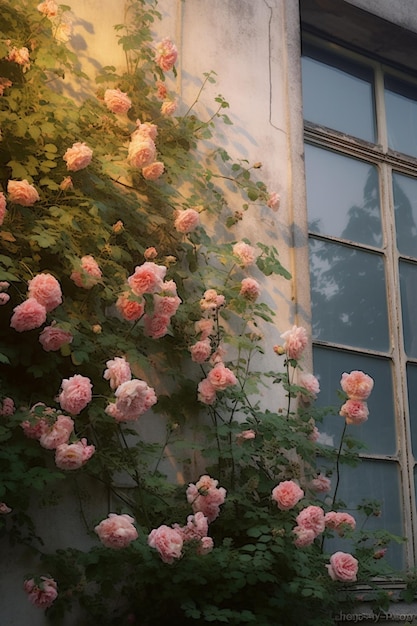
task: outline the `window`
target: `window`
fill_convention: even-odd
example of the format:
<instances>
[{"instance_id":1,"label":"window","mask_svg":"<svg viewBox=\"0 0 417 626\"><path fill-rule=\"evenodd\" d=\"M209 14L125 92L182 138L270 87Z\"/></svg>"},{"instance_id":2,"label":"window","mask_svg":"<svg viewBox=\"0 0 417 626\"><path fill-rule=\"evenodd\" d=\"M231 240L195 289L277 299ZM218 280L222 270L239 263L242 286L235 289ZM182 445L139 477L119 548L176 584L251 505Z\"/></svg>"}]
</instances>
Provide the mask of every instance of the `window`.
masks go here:
<instances>
[{"instance_id":1,"label":"window","mask_svg":"<svg viewBox=\"0 0 417 626\"><path fill-rule=\"evenodd\" d=\"M309 238L314 373L321 379L320 404L327 405L339 402L336 393L342 373L359 368L374 377L375 386L369 401L370 419L361 426L350 426L352 436L362 439L367 445L358 468L343 467L338 495L351 510L365 497L382 502L381 516L370 516L366 528L380 528L408 538L407 544L391 546L387 556L398 569L414 565L416 526L415 508L417 477L417 80L394 67L312 36L306 36L303 46L302 77L305 126L305 157ZM323 441L338 446L344 421L330 415L321 426Z\"/></svg>"}]
</instances>

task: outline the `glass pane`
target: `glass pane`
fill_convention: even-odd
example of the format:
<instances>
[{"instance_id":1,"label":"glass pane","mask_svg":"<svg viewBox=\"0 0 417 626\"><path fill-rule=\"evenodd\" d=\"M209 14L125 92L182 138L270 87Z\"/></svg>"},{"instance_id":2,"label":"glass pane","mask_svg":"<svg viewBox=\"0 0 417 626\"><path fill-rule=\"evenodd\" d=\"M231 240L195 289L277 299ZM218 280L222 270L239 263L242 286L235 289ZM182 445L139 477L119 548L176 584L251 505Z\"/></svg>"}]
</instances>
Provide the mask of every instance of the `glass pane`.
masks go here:
<instances>
[{"instance_id":1,"label":"glass pane","mask_svg":"<svg viewBox=\"0 0 417 626\"><path fill-rule=\"evenodd\" d=\"M384 530L392 533L400 537L404 536L403 523L400 502L400 475L398 465L393 462L371 461L362 461L357 467L353 468L345 466L341 468L339 489L336 498L343 501L346 505L345 511L349 512L356 520L358 530ZM394 568L403 569L404 565L404 549L402 544L391 543L389 546L385 557ZM380 514L367 517L364 513L356 511L358 504L362 504L364 500L378 501L380 505ZM337 538L326 540L325 549L332 552L340 550L350 552L350 541Z\"/></svg>"},{"instance_id":2,"label":"glass pane","mask_svg":"<svg viewBox=\"0 0 417 626\"><path fill-rule=\"evenodd\" d=\"M393 191L397 240L397 246L400 253L409 256L417 257L417 179L396 173L393 173Z\"/></svg>"},{"instance_id":3,"label":"glass pane","mask_svg":"<svg viewBox=\"0 0 417 626\"><path fill-rule=\"evenodd\" d=\"M373 77L372 70L325 53L305 46L302 62L302 76L304 111L304 119L314 123L328 127L371 142L375 142L375 128L373 98Z\"/></svg>"},{"instance_id":4,"label":"glass pane","mask_svg":"<svg viewBox=\"0 0 417 626\"><path fill-rule=\"evenodd\" d=\"M413 156L417 156L417 87L413 85L405 83L387 75L385 78L385 101L388 135L388 141L389 147L397 151Z\"/></svg>"},{"instance_id":5,"label":"glass pane","mask_svg":"<svg viewBox=\"0 0 417 626\"><path fill-rule=\"evenodd\" d=\"M407 366L407 374L408 396L410 419L412 448L415 459L417 457L417 396L416 392L417 386L417 365L409 363Z\"/></svg>"},{"instance_id":6,"label":"glass pane","mask_svg":"<svg viewBox=\"0 0 417 626\"><path fill-rule=\"evenodd\" d=\"M381 246L382 240L378 173L376 167L363 162L306 144L305 152L307 199L310 230L315 233L335 236L358 242L375 246Z\"/></svg>"},{"instance_id":7,"label":"glass pane","mask_svg":"<svg viewBox=\"0 0 417 626\"><path fill-rule=\"evenodd\" d=\"M380 255L348 247L340 244L326 242L310 237L310 261L312 308L312 326L314 338L345 345L387 351L389 347L388 321L383 259Z\"/></svg>"},{"instance_id":8,"label":"glass pane","mask_svg":"<svg viewBox=\"0 0 417 626\"><path fill-rule=\"evenodd\" d=\"M374 380L374 387L368 401L369 417L367 421L360 425L348 425L347 430L350 435L364 442L367 447L367 451L373 454L395 455L397 451L397 443L394 408L393 389L390 363L388 359L355 354L339 350L314 346L314 374L319 378L321 390L316 403L317 406L341 406L341 401L338 395L342 373L354 370L360 370L370 375ZM321 434L322 442L335 447L339 445L344 423L344 419L337 414L327 416L321 425L317 425Z\"/></svg>"},{"instance_id":9,"label":"glass pane","mask_svg":"<svg viewBox=\"0 0 417 626\"><path fill-rule=\"evenodd\" d=\"M417 264L400 261L400 283L401 297L402 315L404 339L405 349L408 356L413 358L417 358L417 325L416 321L417 301Z\"/></svg>"}]
</instances>

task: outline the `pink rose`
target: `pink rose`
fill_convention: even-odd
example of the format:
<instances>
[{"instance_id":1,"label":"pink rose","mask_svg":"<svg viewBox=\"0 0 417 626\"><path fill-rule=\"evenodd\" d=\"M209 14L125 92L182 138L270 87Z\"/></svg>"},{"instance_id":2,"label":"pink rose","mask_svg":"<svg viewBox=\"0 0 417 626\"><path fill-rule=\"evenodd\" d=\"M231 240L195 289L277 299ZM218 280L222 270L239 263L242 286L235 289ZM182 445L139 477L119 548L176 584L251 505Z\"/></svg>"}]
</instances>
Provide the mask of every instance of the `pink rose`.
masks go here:
<instances>
[{"instance_id":1,"label":"pink rose","mask_svg":"<svg viewBox=\"0 0 417 626\"><path fill-rule=\"evenodd\" d=\"M368 375L361 371L353 371L349 373L343 373L340 383L343 390L347 395L349 399L356 400L365 400L369 397L374 385L373 379Z\"/></svg>"},{"instance_id":2,"label":"pink rose","mask_svg":"<svg viewBox=\"0 0 417 626\"><path fill-rule=\"evenodd\" d=\"M56 449L58 446L67 442L73 431L74 427L74 422L70 417L63 415L59 415L53 425L42 432L42 433L39 439L41 446L47 449Z\"/></svg>"},{"instance_id":3,"label":"pink rose","mask_svg":"<svg viewBox=\"0 0 417 626\"><path fill-rule=\"evenodd\" d=\"M254 279L249 277L242 280L241 283L240 295L250 301L255 301L259 297L260 293L260 284Z\"/></svg>"},{"instance_id":4,"label":"pink rose","mask_svg":"<svg viewBox=\"0 0 417 626\"><path fill-rule=\"evenodd\" d=\"M211 405L215 402L216 398L216 390L207 378L201 381L198 385L198 400L204 404Z\"/></svg>"},{"instance_id":5,"label":"pink rose","mask_svg":"<svg viewBox=\"0 0 417 626\"><path fill-rule=\"evenodd\" d=\"M161 42L157 44L156 48L156 52L155 61L160 68L165 72L170 71L174 66L177 60L178 54L177 48L169 38L164 38Z\"/></svg>"},{"instance_id":6,"label":"pink rose","mask_svg":"<svg viewBox=\"0 0 417 626\"><path fill-rule=\"evenodd\" d=\"M317 535L323 532L325 528L324 514L324 510L317 506L312 505L307 507L300 512L296 518L297 526L308 529L313 531Z\"/></svg>"},{"instance_id":7,"label":"pink rose","mask_svg":"<svg viewBox=\"0 0 417 626\"><path fill-rule=\"evenodd\" d=\"M145 334L150 337L154 339L158 339L166 335L168 331L168 327L170 322L170 317L167 315L159 314L155 314L151 316L145 315L143 319L144 325Z\"/></svg>"},{"instance_id":8,"label":"pink rose","mask_svg":"<svg viewBox=\"0 0 417 626\"><path fill-rule=\"evenodd\" d=\"M199 212L194 209L185 209L187 210L178 211L174 222L174 226L177 231L181 233L186 234L192 232L199 226L200 220Z\"/></svg>"},{"instance_id":9,"label":"pink rose","mask_svg":"<svg viewBox=\"0 0 417 626\"><path fill-rule=\"evenodd\" d=\"M156 88L157 86L157 91L156 96L159 100L163 100L167 97L167 93L168 93L166 85L162 82L161 81L157 81Z\"/></svg>"},{"instance_id":10,"label":"pink rose","mask_svg":"<svg viewBox=\"0 0 417 626\"><path fill-rule=\"evenodd\" d=\"M154 181L158 179L164 172L164 162L156 161L142 168L142 173L143 177L147 180Z\"/></svg>"},{"instance_id":11,"label":"pink rose","mask_svg":"<svg viewBox=\"0 0 417 626\"><path fill-rule=\"evenodd\" d=\"M123 420L116 421L133 421L137 419L157 402L157 398L153 388L149 387L145 381L137 379L133 379L122 383L115 391L116 402L115 407L119 413L123 416Z\"/></svg>"},{"instance_id":12,"label":"pink rose","mask_svg":"<svg viewBox=\"0 0 417 626\"><path fill-rule=\"evenodd\" d=\"M35 607L44 609L49 608L58 596L57 583L51 578L44 576L39 577L41 578L31 579L24 580L24 590L27 594L29 600Z\"/></svg>"},{"instance_id":13,"label":"pink rose","mask_svg":"<svg viewBox=\"0 0 417 626\"><path fill-rule=\"evenodd\" d=\"M22 303L14 308L14 312L9 325L18 332L21 332L37 328L43 324L46 320L47 313L45 307L34 298L29 298Z\"/></svg>"},{"instance_id":14,"label":"pink rose","mask_svg":"<svg viewBox=\"0 0 417 626\"><path fill-rule=\"evenodd\" d=\"M63 380L61 384L62 389L60 394L58 400L62 409L63 410L75 415L79 414L87 405L92 400L92 385L90 379L78 374Z\"/></svg>"},{"instance_id":15,"label":"pink rose","mask_svg":"<svg viewBox=\"0 0 417 626\"><path fill-rule=\"evenodd\" d=\"M131 380L131 369L129 364L124 357L116 357L112 360L106 362L107 369L104 371L103 378L109 381L111 389L116 389L123 383L127 381Z\"/></svg>"},{"instance_id":16,"label":"pink rose","mask_svg":"<svg viewBox=\"0 0 417 626\"><path fill-rule=\"evenodd\" d=\"M0 192L0 227L3 223L7 212L6 207L6 198L3 192Z\"/></svg>"},{"instance_id":17,"label":"pink rose","mask_svg":"<svg viewBox=\"0 0 417 626\"><path fill-rule=\"evenodd\" d=\"M58 468L64 470L73 470L78 469L84 465L91 457L95 451L95 445L87 445L87 440L83 437L81 440L70 444L64 443L57 446L55 456L55 463Z\"/></svg>"},{"instance_id":18,"label":"pink rose","mask_svg":"<svg viewBox=\"0 0 417 626\"><path fill-rule=\"evenodd\" d=\"M298 360L300 357L308 342L308 337L306 329L303 327L298 327L294 325L291 329L281 334L281 338L284 339L284 345L283 347L289 359Z\"/></svg>"},{"instance_id":19,"label":"pink rose","mask_svg":"<svg viewBox=\"0 0 417 626\"><path fill-rule=\"evenodd\" d=\"M195 515L191 515L187 517L187 525L180 529L183 537L183 541L189 541L199 539L208 535L208 521L206 517L203 513L199 511Z\"/></svg>"},{"instance_id":20,"label":"pink rose","mask_svg":"<svg viewBox=\"0 0 417 626\"><path fill-rule=\"evenodd\" d=\"M102 277L102 273L97 263L92 255L86 255L81 258L79 264L70 275L71 280L79 287L86 289L90 289L98 283Z\"/></svg>"},{"instance_id":21,"label":"pink rose","mask_svg":"<svg viewBox=\"0 0 417 626\"><path fill-rule=\"evenodd\" d=\"M194 327L197 334L201 333L200 339L203 340L209 337L213 332L214 327L214 323L212 319L203 319L196 321Z\"/></svg>"},{"instance_id":22,"label":"pink rose","mask_svg":"<svg viewBox=\"0 0 417 626\"><path fill-rule=\"evenodd\" d=\"M186 491L187 500L192 506L194 513L201 512L205 515L209 523L218 517L220 511L219 507L224 503L226 495L226 490L222 487L218 487L218 481L207 475L203 475L196 484L189 484L189 485Z\"/></svg>"},{"instance_id":23,"label":"pink rose","mask_svg":"<svg viewBox=\"0 0 417 626\"><path fill-rule=\"evenodd\" d=\"M159 528L152 530L148 537L148 545L157 550L163 562L170 564L172 564L175 559L179 559L182 555L183 539L180 532L165 525L161 525Z\"/></svg>"},{"instance_id":24,"label":"pink rose","mask_svg":"<svg viewBox=\"0 0 417 626\"><path fill-rule=\"evenodd\" d=\"M209 289L205 291L202 299L200 301L200 307L202 311L206 311L213 312L215 311L225 304L225 298L223 295L219 295L215 289Z\"/></svg>"},{"instance_id":25,"label":"pink rose","mask_svg":"<svg viewBox=\"0 0 417 626\"><path fill-rule=\"evenodd\" d=\"M54 17L56 17L58 13L58 6L55 0L45 0L37 6L37 10L49 18Z\"/></svg>"},{"instance_id":26,"label":"pink rose","mask_svg":"<svg viewBox=\"0 0 417 626\"><path fill-rule=\"evenodd\" d=\"M305 388L310 394L302 394L304 400L308 401L311 399L315 399L317 395L320 391L320 387L319 382L313 374L309 373L302 373L299 382L300 386Z\"/></svg>"},{"instance_id":27,"label":"pink rose","mask_svg":"<svg viewBox=\"0 0 417 626\"><path fill-rule=\"evenodd\" d=\"M177 110L178 104L177 100L166 100L161 106L161 114L166 117L172 116L175 112Z\"/></svg>"},{"instance_id":28,"label":"pink rose","mask_svg":"<svg viewBox=\"0 0 417 626\"><path fill-rule=\"evenodd\" d=\"M5 89L12 86L13 83L9 79L4 77L0 77L0 96L3 96L4 92Z\"/></svg>"},{"instance_id":29,"label":"pink rose","mask_svg":"<svg viewBox=\"0 0 417 626\"><path fill-rule=\"evenodd\" d=\"M177 312L178 308L182 301L177 295L164 295L154 294L153 298L154 310L154 315L158 315L172 317Z\"/></svg>"},{"instance_id":30,"label":"pink rose","mask_svg":"<svg viewBox=\"0 0 417 626\"><path fill-rule=\"evenodd\" d=\"M13 399L9 397L5 397L2 402L2 405L0 409L0 415L5 416L10 416L14 414L16 409L14 403Z\"/></svg>"},{"instance_id":31,"label":"pink rose","mask_svg":"<svg viewBox=\"0 0 417 626\"><path fill-rule=\"evenodd\" d=\"M0 514L3 515L12 512L12 510L6 503L2 502L0 502Z\"/></svg>"},{"instance_id":32,"label":"pink rose","mask_svg":"<svg viewBox=\"0 0 417 626\"><path fill-rule=\"evenodd\" d=\"M145 137L138 135L131 140L128 147L128 160L131 166L137 168L141 169L150 165L156 160L156 147L154 141L149 137Z\"/></svg>"},{"instance_id":33,"label":"pink rose","mask_svg":"<svg viewBox=\"0 0 417 626\"><path fill-rule=\"evenodd\" d=\"M25 178L23 181L8 180L7 190L9 197L10 202L20 205L25 206L31 206L36 202L40 200L39 194L34 186L30 184Z\"/></svg>"},{"instance_id":34,"label":"pink rose","mask_svg":"<svg viewBox=\"0 0 417 626\"><path fill-rule=\"evenodd\" d=\"M299 548L307 547L313 543L316 537L316 533L312 530L304 527L297 526L292 530L295 535L294 544Z\"/></svg>"},{"instance_id":35,"label":"pink rose","mask_svg":"<svg viewBox=\"0 0 417 626\"><path fill-rule=\"evenodd\" d=\"M331 491L331 480L323 474L319 474L316 478L312 479L310 483L310 487L315 491L319 493L323 493Z\"/></svg>"},{"instance_id":36,"label":"pink rose","mask_svg":"<svg viewBox=\"0 0 417 626\"><path fill-rule=\"evenodd\" d=\"M133 140L140 138L143 139L150 139L153 141L155 141L158 134L158 129L157 125L149 122L141 123L140 120L136 120L136 124L137 126L136 130L132 133L131 138Z\"/></svg>"},{"instance_id":37,"label":"pink rose","mask_svg":"<svg viewBox=\"0 0 417 626\"><path fill-rule=\"evenodd\" d=\"M325 565L332 580L344 582L354 582L357 580L358 562L352 555L342 552L335 552L330 558L330 564Z\"/></svg>"},{"instance_id":38,"label":"pink rose","mask_svg":"<svg viewBox=\"0 0 417 626\"><path fill-rule=\"evenodd\" d=\"M0 294L0 305L4 305L8 303L10 299L10 298L9 294L3 292L1 293Z\"/></svg>"},{"instance_id":39,"label":"pink rose","mask_svg":"<svg viewBox=\"0 0 417 626\"><path fill-rule=\"evenodd\" d=\"M62 191L65 191L73 189L73 182L71 177L70 176L66 176L61 182L59 186Z\"/></svg>"},{"instance_id":40,"label":"pink rose","mask_svg":"<svg viewBox=\"0 0 417 626\"><path fill-rule=\"evenodd\" d=\"M208 360L211 354L212 350L210 339L206 338L197 342L189 348L191 354L191 358L193 362L198 363L202 363Z\"/></svg>"},{"instance_id":41,"label":"pink rose","mask_svg":"<svg viewBox=\"0 0 417 626\"><path fill-rule=\"evenodd\" d=\"M212 385L216 391L224 390L230 386L236 385L238 381L236 377L233 373L229 368L225 367L223 363L219 362L215 366L209 373L207 377L209 381Z\"/></svg>"},{"instance_id":42,"label":"pink rose","mask_svg":"<svg viewBox=\"0 0 417 626\"><path fill-rule=\"evenodd\" d=\"M288 510L293 508L304 496L304 491L300 488L298 484L291 480L283 481L274 488L272 492L272 498L277 504L279 509L284 510Z\"/></svg>"},{"instance_id":43,"label":"pink rose","mask_svg":"<svg viewBox=\"0 0 417 626\"><path fill-rule=\"evenodd\" d=\"M118 515L119 514L110 513L107 519L103 520L94 529L103 545L108 548L119 549L127 547L131 542L137 539L138 535L137 531L133 524L135 519L126 514Z\"/></svg>"},{"instance_id":44,"label":"pink rose","mask_svg":"<svg viewBox=\"0 0 417 626\"><path fill-rule=\"evenodd\" d=\"M147 261L141 265L136 267L134 274L128 277L128 283L134 294L140 296L146 293L154 293L162 290L163 286L163 283L167 269L165 266L155 264L155 263Z\"/></svg>"},{"instance_id":45,"label":"pink rose","mask_svg":"<svg viewBox=\"0 0 417 626\"><path fill-rule=\"evenodd\" d=\"M256 256L256 252L255 248L246 243L242 241L237 243L233 247L233 254L239 259L239 263L242 267L246 267L253 264L255 260Z\"/></svg>"},{"instance_id":46,"label":"pink rose","mask_svg":"<svg viewBox=\"0 0 417 626\"><path fill-rule=\"evenodd\" d=\"M155 247L148 247L144 252L144 258L148 261L150 261L154 259L158 256L158 253Z\"/></svg>"},{"instance_id":47,"label":"pink rose","mask_svg":"<svg viewBox=\"0 0 417 626\"><path fill-rule=\"evenodd\" d=\"M203 555L207 554L213 550L214 544L213 539L210 537L202 537L197 545L196 551L198 555Z\"/></svg>"},{"instance_id":48,"label":"pink rose","mask_svg":"<svg viewBox=\"0 0 417 626\"><path fill-rule=\"evenodd\" d=\"M353 516L349 514L344 512L340 512L330 511L325 516L325 526L330 529L334 530L340 535L338 536L343 536L345 530L350 528L350 529L354 530L356 526L356 522Z\"/></svg>"},{"instance_id":49,"label":"pink rose","mask_svg":"<svg viewBox=\"0 0 417 626\"><path fill-rule=\"evenodd\" d=\"M339 415L345 418L347 424L351 424L358 425L368 420L369 411L367 405L367 403L360 400L352 399L348 399L342 406L340 410Z\"/></svg>"},{"instance_id":50,"label":"pink rose","mask_svg":"<svg viewBox=\"0 0 417 626\"><path fill-rule=\"evenodd\" d=\"M93 153L92 149L87 146L85 142L75 142L72 147L67 149L63 157L69 171L78 171L88 166L91 162Z\"/></svg>"},{"instance_id":51,"label":"pink rose","mask_svg":"<svg viewBox=\"0 0 417 626\"><path fill-rule=\"evenodd\" d=\"M104 94L104 101L108 109L112 112L116 114L122 114L126 113L132 107L132 103L128 95L117 88L118 89L107 89Z\"/></svg>"},{"instance_id":52,"label":"pink rose","mask_svg":"<svg viewBox=\"0 0 417 626\"><path fill-rule=\"evenodd\" d=\"M120 295L116 303L116 307L124 319L128 321L135 321L141 318L144 313L145 303L141 298L140 302L137 297L133 296L131 297L129 293L125 293Z\"/></svg>"},{"instance_id":53,"label":"pink rose","mask_svg":"<svg viewBox=\"0 0 417 626\"><path fill-rule=\"evenodd\" d=\"M275 211L277 211L280 205L280 198L279 194L275 192L271 192L267 201L267 206Z\"/></svg>"},{"instance_id":54,"label":"pink rose","mask_svg":"<svg viewBox=\"0 0 417 626\"><path fill-rule=\"evenodd\" d=\"M62 329L55 325L57 323L53 322L51 326L48 326L43 329L39 336L39 340L42 346L45 351L57 351L64 345L70 344L72 342L73 338L72 334L68 331Z\"/></svg>"},{"instance_id":55,"label":"pink rose","mask_svg":"<svg viewBox=\"0 0 417 626\"><path fill-rule=\"evenodd\" d=\"M9 61L14 62L20 65L24 66L30 64L30 60L29 51L27 47L22 47L19 49L13 47L6 58Z\"/></svg>"},{"instance_id":56,"label":"pink rose","mask_svg":"<svg viewBox=\"0 0 417 626\"><path fill-rule=\"evenodd\" d=\"M62 300L62 294L60 284L55 277L48 273L40 273L28 282L28 296L34 298L45 307L46 311L49 312L61 304Z\"/></svg>"}]
</instances>

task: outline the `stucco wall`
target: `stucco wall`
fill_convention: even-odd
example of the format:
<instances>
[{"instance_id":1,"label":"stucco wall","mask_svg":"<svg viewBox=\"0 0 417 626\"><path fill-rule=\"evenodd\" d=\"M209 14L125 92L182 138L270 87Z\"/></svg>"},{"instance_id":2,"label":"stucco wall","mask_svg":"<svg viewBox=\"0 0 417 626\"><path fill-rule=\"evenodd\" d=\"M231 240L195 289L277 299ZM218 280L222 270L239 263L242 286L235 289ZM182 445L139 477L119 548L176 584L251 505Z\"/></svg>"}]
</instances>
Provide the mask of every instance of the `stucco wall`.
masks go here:
<instances>
[{"instance_id":1,"label":"stucco wall","mask_svg":"<svg viewBox=\"0 0 417 626\"><path fill-rule=\"evenodd\" d=\"M381 17L393 23L413 31L417 31L417 0L345 0L349 3Z\"/></svg>"}]
</instances>

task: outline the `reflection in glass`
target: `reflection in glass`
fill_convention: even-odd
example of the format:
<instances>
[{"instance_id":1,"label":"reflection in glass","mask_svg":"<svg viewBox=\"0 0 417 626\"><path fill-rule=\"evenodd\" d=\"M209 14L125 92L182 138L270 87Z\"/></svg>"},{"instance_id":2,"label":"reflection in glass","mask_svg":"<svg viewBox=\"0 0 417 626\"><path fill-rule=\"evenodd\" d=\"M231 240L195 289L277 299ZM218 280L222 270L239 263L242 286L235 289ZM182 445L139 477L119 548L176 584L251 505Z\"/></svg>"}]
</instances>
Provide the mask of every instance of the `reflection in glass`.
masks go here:
<instances>
[{"instance_id":1,"label":"reflection in glass","mask_svg":"<svg viewBox=\"0 0 417 626\"><path fill-rule=\"evenodd\" d=\"M398 465L394 462L374 461L362 461L356 468L342 466L340 482L337 499L342 501L347 505L343 509L355 517L358 528L365 530L384 530L402 537L404 533L400 500L400 478ZM392 542L389 546L385 558L394 567L400 569L404 568L404 550L403 545ZM378 501L381 506L379 516L372 515L367 518L365 514L356 510L357 506L367 500ZM351 548L350 543L346 538L342 539L336 538L325 541L325 550L333 552L339 550L349 552Z\"/></svg>"},{"instance_id":2,"label":"reflection in glass","mask_svg":"<svg viewBox=\"0 0 417 626\"><path fill-rule=\"evenodd\" d=\"M375 140L375 128L373 98L373 78L372 71L364 67L310 48L305 47L305 55L302 60L302 74L304 117L305 120L334 129L371 142Z\"/></svg>"},{"instance_id":3,"label":"reflection in glass","mask_svg":"<svg viewBox=\"0 0 417 626\"><path fill-rule=\"evenodd\" d=\"M309 223L310 230L315 233L339 237L377 247L381 245L382 240L378 175L376 167L358 160L306 144L305 149L306 177Z\"/></svg>"},{"instance_id":4,"label":"reflection in glass","mask_svg":"<svg viewBox=\"0 0 417 626\"><path fill-rule=\"evenodd\" d=\"M387 351L389 347L388 321L383 259L379 254L371 253L339 244L326 242L310 237L310 260L313 338L345 345Z\"/></svg>"},{"instance_id":5,"label":"reflection in glass","mask_svg":"<svg viewBox=\"0 0 417 626\"><path fill-rule=\"evenodd\" d=\"M417 300L417 264L403 261L400 261L400 283L404 342L405 351L410 358L417 358L417 333L416 322Z\"/></svg>"},{"instance_id":6,"label":"reflection in glass","mask_svg":"<svg viewBox=\"0 0 417 626\"><path fill-rule=\"evenodd\" d=\"M417 257L417 179L396 173L393 173L393 192L395 215L397 238L397 246L400 253L409 256Z\"/></svg>"},{"instance_id":7,"label":"reflection in glass","mask_svg":"<svg viewBox=\"0 0 417 626\"><path fill-rule=\"evenodd\" d=\"M407 366L407 377L408 397L410 417L411 434L412 448L414 457L417 458L417 395L416 391L417 387L417 365L410 363Z\"/></svg>"},{"instance_id":8,"label":"reflection in glass","mask_svg":"<svg viewBox=\"0 0 417 626\"><path fill-rule=\"evenodd\" d=\"M360 370L370 375L375 381L374 388L368 400L369 414L368 420L360 425L347 425L348 434L364 442L367 447L367 451L373 454L395 455L397 451L396 447L397 443L395 421L393 391L390 361L386 359L364 355L359 355L339 350L315 346L313 355L314 373L320 380L320 393L316 402L317 406L341 406L341 401L338 395L342 373L354 370ZM317 424L321 434L322 442L335 447L339 445L344 424L344 420L339 414L326 416L322 424Z\"/></svg>"},{"instance_id":9,"label":"reflection in glass","mask_svg":"<svg viewBox=\"0 0 417 626\"><path fill-rule=\"evenodd\" d=\"M389 147L397 151L413 156L417 156L417 87L399 80L390 76L385 76L385 102Z\"/></svg>"}]
</instances>

